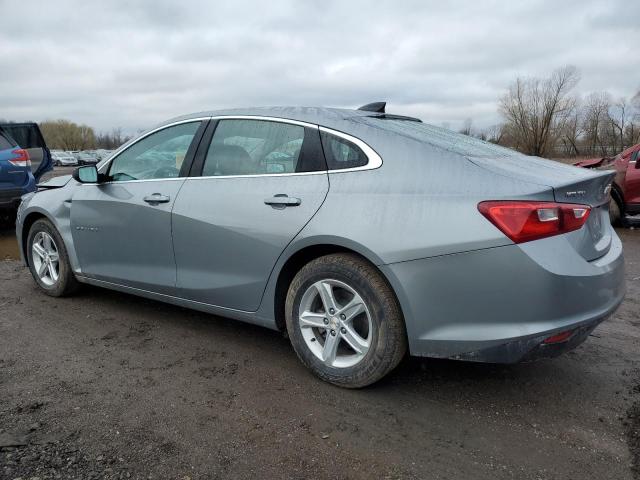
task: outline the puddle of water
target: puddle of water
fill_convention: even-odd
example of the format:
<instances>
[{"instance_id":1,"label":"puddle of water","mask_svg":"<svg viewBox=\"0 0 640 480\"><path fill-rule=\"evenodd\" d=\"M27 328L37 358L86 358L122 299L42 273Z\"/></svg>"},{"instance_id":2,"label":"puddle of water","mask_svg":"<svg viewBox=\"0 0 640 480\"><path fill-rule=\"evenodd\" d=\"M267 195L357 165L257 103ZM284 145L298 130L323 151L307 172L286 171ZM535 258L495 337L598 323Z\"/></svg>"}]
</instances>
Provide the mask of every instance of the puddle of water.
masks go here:
<instances>
[{"instance_id":1,"label":"puddle of water","mask_svg":"<svg viewBox=\"0 0 640 480\"><path fill-rule=\"evenodd\" d=\"M0 260L13 259L19 259L19 249L18 244L16 240L15 233L11 228L0 227Z\"/></svg>"}]
</instances>

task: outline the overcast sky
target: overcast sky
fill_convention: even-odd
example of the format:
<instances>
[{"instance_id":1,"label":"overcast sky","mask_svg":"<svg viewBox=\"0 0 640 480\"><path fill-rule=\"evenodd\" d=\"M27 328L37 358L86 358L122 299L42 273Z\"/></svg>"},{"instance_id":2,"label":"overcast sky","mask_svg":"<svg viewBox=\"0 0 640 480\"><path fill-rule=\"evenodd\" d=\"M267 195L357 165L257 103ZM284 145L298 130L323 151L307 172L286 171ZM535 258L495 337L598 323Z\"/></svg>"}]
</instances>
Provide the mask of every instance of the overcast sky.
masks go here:
<instances>
[{"instance_id":1,"label":"overcast sky","mask_svg":"<svg viewBox=\"0 0 640 480\"><path fill-rule=\"evenodd\" d=\"M614 97L631 96L640 89L640 0L430 1L304 1L300 0L238 1L124 1L0 0L0 118L14 120L66 118L104 131L120 125L130 133L179 114L226 107L269 105L312 105L351 107L378 100L388 100L388 112L417 116L430 123L458 128L467 117L478 127L498 122L497 100L517 75L544 76L562 65L574 64L582 74L577 92L608 90Z\"/></svg>"}]
</instances>

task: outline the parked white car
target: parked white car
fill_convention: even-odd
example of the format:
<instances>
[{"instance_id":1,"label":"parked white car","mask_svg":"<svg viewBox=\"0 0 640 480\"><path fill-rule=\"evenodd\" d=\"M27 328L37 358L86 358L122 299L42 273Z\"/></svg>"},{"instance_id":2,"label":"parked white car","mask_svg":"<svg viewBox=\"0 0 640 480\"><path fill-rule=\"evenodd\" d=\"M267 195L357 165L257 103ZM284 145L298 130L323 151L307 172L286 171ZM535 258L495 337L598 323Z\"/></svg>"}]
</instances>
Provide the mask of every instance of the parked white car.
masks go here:
<instances>
[{"instance_id":1,"label":"parked white car","mask_svg":"<svg viewBox=\"0 0 640 480\"><path fill-rule=\"evenodd\" d=\"M52 150L51 155L55 166L74 166L78 163L75 157L71 153L59 150Z\"/></svg>"}]
</instances>

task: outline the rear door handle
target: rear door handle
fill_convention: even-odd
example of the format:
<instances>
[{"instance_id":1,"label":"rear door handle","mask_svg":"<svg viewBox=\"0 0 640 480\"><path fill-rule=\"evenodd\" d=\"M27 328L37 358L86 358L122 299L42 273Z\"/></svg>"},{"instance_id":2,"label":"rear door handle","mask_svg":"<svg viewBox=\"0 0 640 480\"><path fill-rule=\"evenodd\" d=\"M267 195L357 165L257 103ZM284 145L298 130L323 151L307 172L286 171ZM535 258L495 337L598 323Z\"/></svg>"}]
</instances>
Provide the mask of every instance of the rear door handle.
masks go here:
<instances>
[{"instance_id":1,"label":"rear door handle","mask_svg":"<svg viewBox=\"0 0 640 480\"><path fill-rule=\"evenodd\" d=\"M289 197L288 195L284 194L277 194L272 197L264 200L264 203L273 207L274 208L284 208L290 206L299 206L301 203L301 199L293 197Z\"/></svg>"},{"instance_id":2,"label":"rear door handle","mask_svg":"<svg viewBox=\"0 0 640 480\"><path fill-rule=\"evenodd\" d=\"M159 193L154 193L154 194L147 196L144 197L143 200L148 203L152 205L156 205L162 203L167 203L170 201L170 197Z\"/></svg>"}]
</instances>

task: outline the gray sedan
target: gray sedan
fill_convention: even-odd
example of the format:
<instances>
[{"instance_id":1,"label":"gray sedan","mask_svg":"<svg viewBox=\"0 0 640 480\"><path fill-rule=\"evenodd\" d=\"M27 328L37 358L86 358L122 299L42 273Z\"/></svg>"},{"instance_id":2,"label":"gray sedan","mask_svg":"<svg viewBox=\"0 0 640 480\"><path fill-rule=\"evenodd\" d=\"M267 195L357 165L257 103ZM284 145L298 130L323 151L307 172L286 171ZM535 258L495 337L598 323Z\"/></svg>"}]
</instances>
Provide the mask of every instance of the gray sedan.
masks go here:
<instances>
[{"instance_id":1,"label":"gray sedan","mask_svg":"<svg viewBox=\"0 0 640 480\"><path fill-rule=\"evenodd\" d=\"M377 381L395 367L408 351L411 355L508 363L553 356L578 345L621 304L625 288L621 242L607 220L612 173L582 169L531 157L402 116L386 114L382 103L355 110L279 107L207 112L173 119L132 140L99 165L79 167L72 176L53 179L22 200L17 223L17 234L24 258L41 290L54 297L71 294L84 282L286 331L300 360L320 378L345 387L361 387Z\"/></svg>"}]
</instances>

